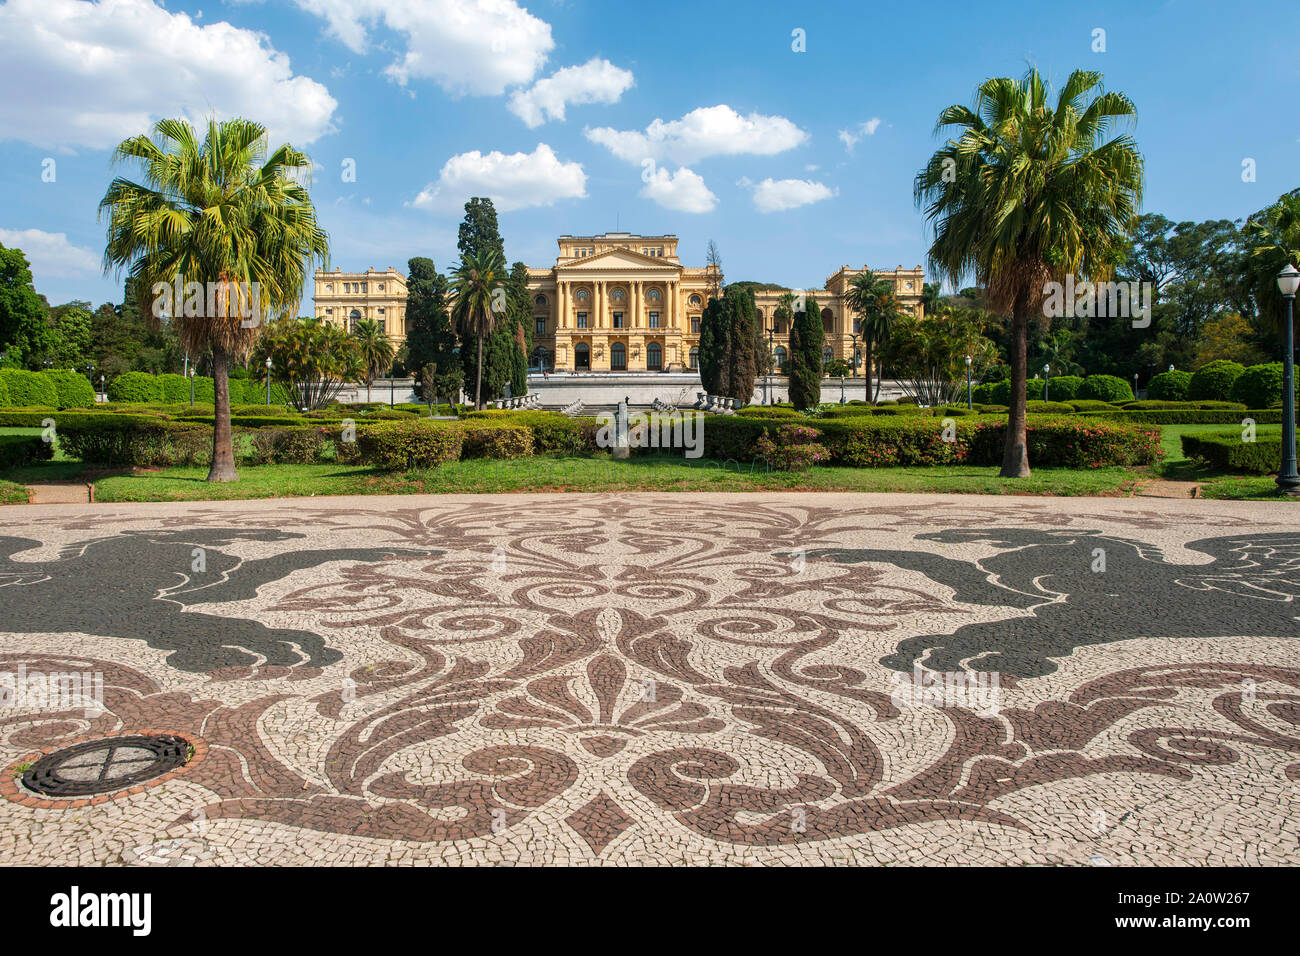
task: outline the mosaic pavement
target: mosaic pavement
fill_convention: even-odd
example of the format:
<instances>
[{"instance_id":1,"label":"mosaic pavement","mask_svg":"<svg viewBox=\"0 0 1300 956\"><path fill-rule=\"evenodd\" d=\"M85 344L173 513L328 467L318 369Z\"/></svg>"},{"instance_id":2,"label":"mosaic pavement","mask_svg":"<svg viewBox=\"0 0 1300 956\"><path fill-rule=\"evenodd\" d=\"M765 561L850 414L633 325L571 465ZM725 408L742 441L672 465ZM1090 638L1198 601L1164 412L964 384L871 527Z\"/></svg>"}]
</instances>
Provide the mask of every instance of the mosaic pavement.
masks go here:
<instances>
[{"instance_id":1,"label":"mosaic pavement","mask_svg":"<svg viewBox=\"0 0 1300 956\"><path fill-rule=\"evenodd\" d=\"M0 514L0 673L99 675L100 701L87 709L58 709L12 695L0 712L0 862L40 864L777 863L1299 864L1300 720L1300 512L1273 504L1084 499L775 494L771 495L475 496L6 508ZM87 740L148 731L181 736L195 747L188 764L160 778L95 800L37 797L18 778L38 755Z\"/></svg>"}]
</instances>

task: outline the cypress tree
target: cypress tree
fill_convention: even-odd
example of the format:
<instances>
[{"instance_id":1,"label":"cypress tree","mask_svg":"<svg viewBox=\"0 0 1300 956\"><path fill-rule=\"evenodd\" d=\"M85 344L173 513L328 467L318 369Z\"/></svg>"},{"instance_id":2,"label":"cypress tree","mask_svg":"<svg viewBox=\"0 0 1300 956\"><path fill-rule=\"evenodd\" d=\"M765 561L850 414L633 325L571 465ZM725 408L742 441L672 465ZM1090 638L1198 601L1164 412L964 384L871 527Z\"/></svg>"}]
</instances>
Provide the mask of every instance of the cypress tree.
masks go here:
<instances>
[{"instance_id":1,"label":"cypress tree","mask_svg":"<svg viewBox=\"0 0 1300 956\"><path fill-rule=\"evenodd\" d=\"M702 315L698 360L702 386L708 395L724 395L723 368L728 329L722 299L711 298Z\"/></svg>"},{"instance_id":2,"label":"cypress tree","mask_svg":"<svg viewBox=\"0 0 1300 956\"><path fill-rule=\"evenodd\" d=\"M820 403L820 383L822 376L822 352L824 336L823 321L815 299L807 297L804 311L794 311L789 346L789 395L791 401L797 409L803 410L815 407Z\"/></svg>"},{"instance_id":3,"label":"cypress tree","mask_svg":"<svg viewBox=\"0 0 1300 956\"><path fill-rule=\"evenodd\" d=\"M756 333L757 321L757 311L752 289L727 289L724 295L729 321L728 351L726 362L729 372L727 383L728 389L724 394L747 403L752 400L761 353L756 346L761 340L761 334Z\"/></svg>"},{"instance_id":4,"label":"cypress tree","mask_svg":"<svg viewBox=\"0 0 1300 956\"><path fill-rule=\"evenodd\" d=\"M437 272L434 262L426 257L413 257L408 262L406 321L406 365L413 370L421 370L428 365L433 365L441 372L446 372L458 358L453 351L458 341L447 307L447 278ZM417 374L415 389L422 398L423 385L421 377Z\"/></svg>"}]
</instances>

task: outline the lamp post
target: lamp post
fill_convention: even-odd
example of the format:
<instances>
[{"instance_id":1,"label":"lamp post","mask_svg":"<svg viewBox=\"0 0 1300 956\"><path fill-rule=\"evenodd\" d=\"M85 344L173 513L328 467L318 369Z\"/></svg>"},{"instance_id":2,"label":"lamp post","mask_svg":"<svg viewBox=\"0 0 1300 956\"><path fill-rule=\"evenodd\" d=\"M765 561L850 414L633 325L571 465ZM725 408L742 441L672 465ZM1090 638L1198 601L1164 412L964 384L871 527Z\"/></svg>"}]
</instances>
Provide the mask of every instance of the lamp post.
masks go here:
<instances>
[{"instance_id":1,"label":"lamp post","mask_svg":"<svg viewBox=\"0 0 1300 956\"><path fill-rule=\"evenodd\" d=\"M272 360L270 356L268 356L265 362L266 372L266 403L269 407L271 403L271 380Z\"/></svg>"},{"instance_id":2,"label":"lamp post","mask_svg":"<svg viewBox=\"0 0 1300 956\"><path fill-rule=\"evenodd\" d=\"M1044 402L1048 401L1048 387L1049 365L1045 364L1043 367L1044 381Z\"/></svg>"},{"instance_id":3,"label":"lamp post","mask_svg":"<svg viewBox=\"0 0 1300 956\"><path fill-rule=\"evenodd\" d=\"M186 373L189 380L190 390L190 406L194 407L194 378L195 370L192 366L188 366L188 360Z\"/></svg>"},{"instance_id":4,"label":"lamp post","mask_svg":"<svg viewBox=\"0 0 1300 956\"><path fill-rule=\"evenodd\" d=\"M394 367L390 369L390 408L395 407L395 364Z\"/></svg>"},{"instance_id":5,"label":"lamp post","mask_svg":"<svg viewBox=\"0 0 1300 956\"><path fill-rule=\"evenodd\" d=\"M1277 286L1285 301L1285 317L1282 329L1284 367L1282 405L1283 442L1280 468L1276 480L1279 490L1293 495L1300 486L1300 477L1297 473L1294 366L1293 306L1297 291L1300 286L1300 272L1289 263L1278 273Z\"/></svg>"},{"instance_id":6,"label":"lamp post","mask_svg":"<svg viewBox=\"0 0 1300 956\"><path fill-rule=\"evenodd\" d=\"M968 354L965 358L967 376L968 394L968 409L973 409L972 398L972 357Z\"/></svg>"},{"instance_id":7,"label":"lamp post","mask_svg":"<svg viewBox=\"0 0 1300 956\"><path fill-rule=\"evenodd\" d=\"M767 404L775 404L774 399L774 385L772 379L772 375L775 362L774 349L775 319L772 325L768 327L769 349L769 355L768 370L766 378L765 397Z\"/></svg>"},{"instance_id":8,"label":"lamp post","mask_svg":"<svg viewBox=\"0 0 1300 956\"><path fill-rule=\"evenodd\" d=\"M105 375L101 372L100 379L100 391L103 398L103 401L107 402L106 388Z\"/></svg>"},{"instance_id":9,"label":"lamp post","mask_svg":"<svg viewBox=\"0 0 1300 956\"><path fill-rule=\"evenodd\" d=\"M1138 395L1138 381L1139 373L1134 371L1133 376L1133 391L1134 399L1137 399Z\"/></svg>"}]
</instances>

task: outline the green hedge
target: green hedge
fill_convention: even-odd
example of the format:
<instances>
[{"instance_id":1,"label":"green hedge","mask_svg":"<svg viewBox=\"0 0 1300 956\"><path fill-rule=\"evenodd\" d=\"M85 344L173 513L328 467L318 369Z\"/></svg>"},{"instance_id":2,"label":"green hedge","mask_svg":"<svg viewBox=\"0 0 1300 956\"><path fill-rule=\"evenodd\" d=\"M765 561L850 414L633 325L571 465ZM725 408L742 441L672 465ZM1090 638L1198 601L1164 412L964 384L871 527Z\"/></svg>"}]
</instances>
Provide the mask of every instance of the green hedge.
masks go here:
<instances>
[{"instance_id":1,"label":"green hedge","mask_svg":"<svg viewBox=\"0 0 1300 956\"><path fill-rule=\"evenodd\" d=\"M1281 362L1250 366L1235 381L1231 390L1231 399L1252 408L1266 408L1276 405L1280 405L1283 399L1283 383L1284 373L1283 366Z\"/></svg>"},{"instance_id":2,"label":"green hedge","mask_svg":"<svg viewBox=\"0 0 1300 956\"><path fill-rule=\"evenodd\" d=\"M830 451L832 464L855 467L923 466L953 464L996 465L1001 461L1005 429L1004 421L982 416L954 420L951 426L954 441L945 441L941 418L859 418L848 420L820 420L816 427L821 434L820 443ZM1153 464L1161 454L1159 430L1129 424L1076 417L1031 416L1027 427L1030 461L1033 465L1083 468ZM710 459L753 461L755 441L762 435L772 436L781 423L737 417L709 417L704 426L705 455Z\"/></svg>"},{"instance_id":3,"label":"green hedge","mask_svg":"<svg viewBox=\"0 0 1300 956\"><path fill-rule=\"evenodd\" d=\"M408 470L433 467L460 459L465 433L459 423L421 421L399 422L379 422L358 429L355 445L355 456L360 462L392 470ZM347 457L353 456L350 449Z\"/></svg>"},{"instance_id":4,"label":"green hedge","mask_svg":"<svg viewBox=\"0 0 1300 956\"><path fill-rule=\"evenodd\" d=\"M95 406L95 391L87 377L75 371L69 370L54 370L43 373L54 385L57 396L57 404L60 409L77 408L91 408Z\"/></svg>"},{"instance_id":5,"label":"green hedge","mask_svg":"<svg viewBox=\"0 0 1300 956\"><path fill-rule=\"evenodd\" d=\"M1282 450L1282 441L1280 437L1262 437L1254 442L1243 442L1241 431L1227 431L1181 435L1182 450L1186 457L1200 460L1219 470L1257 474L1275 474L1280 466Z\"/></svg>"},{"instance_id":6,"label":"green hedge","mask_svg":"<svg viewBox=\"0 0 1300 956\"><path fill-rule=\"evenodd\" d=\"M533 431L526 426L502 422L476 421L456 423L464 435L460 457L464 459L480 458L502 460L529 457L533 455L534 446Z\"/></svg>"},{"instance_id":7,"label":"green hedge","mask_svg":"<svg viewBox=\"0 0 1300 956\"><path fill-rule=\"evenodd\" d=\"M1111 411L1121 411L1120 406L1103 401L1087 399L1074 399L1068 402L1076 412Z\"/></svg>"},{"instance_id":8,"label":"green hedge","mask_svg":"<svg viewBox=\"0 0 1300 956\"><path fill-rule=\"evenodd\" d=\"M1153 376L1148 384L1147 393L1150 399L1170 401L1183 401L1187 399L1192 376L1189 372L1175 370L1163 372Z\"/></svg>"},{"instance_id":9,"label":"green hedge","mask_svg":"<svg viewBox=\"0 0 1300 956\"><path fill-rule=\"evenodd\" d=\"M1080 417L1152 425L1197 424L1239 424L1244 418L1250 418L1258 424L1275 424L1281 422L1281 409L1265 409L1243 410L1182 408L1162 410L1122 410L1115 412L1094 412L1078 413Z\"/></svg>"},{"instance_id":10,"label":"green hedge","mask_svg":"<svg viewBox=\"0 0 1300 956\"><path fill-rule=\"evenodd\" d=\"M534 455L582 455L596 451L597 420L591 417L574 418L555 412L503 410L468 411L464 416L465 421L481 420L525 426L532 432Z\"/></svg>"},{"instance_id":11,"label":"green hedge","mask_svg":"<svg viewBox=\"0 0 1300 956\"><path fill-rule=\"evenodd\" d=\"M1126 380L1112 375L1091 375L1086 378L1077 393L1077 399L1088 399L1113 403L1134 398L1131 386Z\"/></svg>"},{"instance_id":12,"label":"green hedge","mask_svg":"<svg viewBox=\"0 0 1300 956\"><path fill-rule=\"evenodd\" d=\"M1068 402L1077 397L1085 381L1082 377L1071 375L1055 376L1049 380L1047 391L1049 401Z\"/></svg>"},{"instance_id":13,"label":"green hedge","mask_svg":"<svg viewBox=\"0 0 1300 956\"><path fill-rule=\"evenodd\" d=\"M254 431L238 433L246 438L237 445L241 452L241 460L254 465L274 463L281 464L314 464L326 461L331 436L324 428L309 426L296 425L285 427L260 428Z\"/></svg>"},{"instance_id":14,"label":"green hedge","mask_svg":"<svg viewBox=\"0 0 1300 956\"><path fill-rule=\"evenodd\" d=\"M59 422L57 431L61 448L68 456L92 463L143 466L196 465L209 463L211 459L212 433L210 428L197 424L178 423L138 416L85 415L74 421L64 420Z\"/></svg>"},{"instance_id":15,"label":"green hedge","mask_svg":"<svg viewBox=\"0 0 1300 956\"><path fill-rule=\"evenodd\" d=\"M1206 364L1192 374L1185 397L1190 400L1230 400L1232 387L1238 377L1245 371L1245 367L1238 363L1226 360L1217 360Z\"/></svg>"},{"instance_id":16,"label":"green hedge","mask_svg":"<svg viewBox=\"0 0 1300 956\"><path fill-rule=\"evenodd\" d=\"M53 443L44 441L41 436L11 435L0 435L0 471L26 466L36 462L50 460L54 453Z\"/></svg>"},{"instance_id":17,"label":"green hedge","mask_svg":"<svg viewBox=\"0 0 1300 956\"><path fill-rule=\"evenodd\" d=\"M55 384L47 374L18 369L0 369L0 380L6 387L10 405L18 407L59 407L59 395Z\"/></svg>"},{"instance_id":18,"label":"green hedge","mask_svg":"<svg viewBox=\"0 0 1300 956\"><path fill-rule=\"evenodd\" d=\"M972 400L990 404L1009 405L1011 384L1009 379L994 383L986 398L976 397ZM1026 382L1026 394L1027 400L1043 400L1044 381L1042 379L1030 378Z\"/></svg>"},{"instance_id":19,"label":"green hedge","mask_svg":"<svg viewBox=\"0 0 1300 956\"><path fill-rule=\"evenodd\" d=\"M12 403L6 379L0 378L0 408L12 406Z\"/></svg>"},{"instance_id":20,"label":"green hedge","mask_svg":"<svg viewBox=\"0 0 1300 956\"><path fill-rule=\"evenodd\" d=\"M132 371L122 374L108 384L107 393L110 401L121 403L161 403L163 399L163 387L156 377L148 373Z\"/></svg>"}]
</instances>

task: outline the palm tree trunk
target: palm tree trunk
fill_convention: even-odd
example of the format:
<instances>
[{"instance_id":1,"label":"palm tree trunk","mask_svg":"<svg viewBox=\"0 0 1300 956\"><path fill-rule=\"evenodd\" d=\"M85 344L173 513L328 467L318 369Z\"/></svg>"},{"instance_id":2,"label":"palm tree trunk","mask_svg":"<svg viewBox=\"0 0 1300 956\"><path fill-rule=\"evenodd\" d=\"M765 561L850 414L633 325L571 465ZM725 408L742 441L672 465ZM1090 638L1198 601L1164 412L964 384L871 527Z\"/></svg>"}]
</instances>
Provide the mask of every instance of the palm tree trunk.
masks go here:
<instances>
[{"instance_id":1,"label":"palm tree trunk","mask_svg":"<svg viewBox=\"0 0 1300 956\"><path fill-rule=\"evenodd\" d=\"M1013 306L1012 326L1011 369L1008 424L1004 440L1004 455L1000 477L1028 478L1031 474L1027 454L1026 396L1027 366L1027 341L1028 307L1026 294L1022 293L1017 297Z\"/></svg>"},{"instance_id":2,"label":"palm tree trunk","mask_svg":"<svg viewBox=\"0 0 1300 956\"><path fill-rule=\"evenodd\" d=\"M371 400L371 387L372 381L369 370L367 372L367 404L369 404Z\"/></svg>"},{"instance_id":3,"label":"palm tree trunk","mask_svg":"<svg viewBox=\"0 0 1300 956\"><path fill-rule=\"evenodd\" d=\"M212 462L207 480L213 482L232 482L238 480L233 453L228 376L230 361L229 353L214 346L213 351L214 407L214 429Z\"/></svg>"},{"instance_id":4,"label":"palm tree trunk","mask_svg":"<svg viewBox=\"0 0 1300 956\"><path fill-rule=\"evenodd\" d=\"M478 337L475 400L475 410L482 410L481 395L482 366L483 344L483 336L481 332Z\"/></svg>"}]
</instances>

